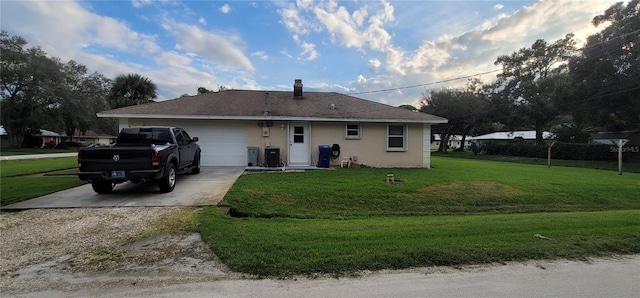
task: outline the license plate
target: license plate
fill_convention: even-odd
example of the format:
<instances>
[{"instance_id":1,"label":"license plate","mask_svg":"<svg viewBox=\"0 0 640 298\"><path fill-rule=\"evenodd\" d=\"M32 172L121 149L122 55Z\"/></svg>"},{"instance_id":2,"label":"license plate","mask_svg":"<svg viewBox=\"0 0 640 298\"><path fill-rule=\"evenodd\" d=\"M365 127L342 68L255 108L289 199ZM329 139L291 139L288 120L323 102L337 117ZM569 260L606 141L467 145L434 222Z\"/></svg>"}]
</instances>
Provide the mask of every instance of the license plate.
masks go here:
<instances>
[{"instance_id":1,"label":"license plate","mask_svg":"<svg viewBox=\"0 0 640 298\"><path fill-rule=\"evenodd\" d=\"M125 176L125 171L112 171L111 173L111 177L114 178L124 178Z\"/></svg>"}]
</instances>

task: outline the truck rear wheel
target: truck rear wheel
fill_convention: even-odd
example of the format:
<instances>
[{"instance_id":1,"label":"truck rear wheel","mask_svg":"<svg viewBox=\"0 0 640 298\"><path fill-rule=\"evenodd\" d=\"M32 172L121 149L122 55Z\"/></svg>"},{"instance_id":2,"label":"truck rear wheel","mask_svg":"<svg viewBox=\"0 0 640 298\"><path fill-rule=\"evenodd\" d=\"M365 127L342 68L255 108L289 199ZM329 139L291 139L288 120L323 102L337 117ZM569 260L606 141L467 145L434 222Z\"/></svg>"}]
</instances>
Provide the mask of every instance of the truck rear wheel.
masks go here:
<instances>
[{"instance_id":1,"label":"truck rear wheel","mask_svg":"<svg viewBox=\"0 0 640 298\"><path fill-rule=\"evenodd\" d=\"M97 181L91 183L93 189L96 193L101 194L107 194L112 192L114 185L109 181Z\"/></svg>"},{"instance_id":2,"label":"truck rear wheel","mask_svg":"<svg viewBox=\"0 0 640 298\"><path fill-rule=\"evenodd\" d=\"M177 173L175 164L171 163L169 163L163 177L158 181L158 184L161 192L171 192L175 188Z\"/></svg>"}]
</instances>

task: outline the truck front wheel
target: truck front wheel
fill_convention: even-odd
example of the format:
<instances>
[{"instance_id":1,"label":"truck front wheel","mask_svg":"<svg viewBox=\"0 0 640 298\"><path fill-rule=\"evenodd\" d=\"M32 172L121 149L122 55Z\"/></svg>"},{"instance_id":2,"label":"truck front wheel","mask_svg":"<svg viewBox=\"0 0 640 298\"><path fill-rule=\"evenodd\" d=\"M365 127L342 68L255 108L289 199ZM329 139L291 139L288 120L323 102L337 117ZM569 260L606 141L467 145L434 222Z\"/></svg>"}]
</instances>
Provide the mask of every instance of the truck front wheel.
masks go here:
<instances>
[{"instance_id":1,"label":"truck front wheel","mask_svg":"<svg viewBox=\"0 0 640 298\"><path fill-rule=\"evenodd\" d=\"M199 174L201 171L201 155L199 151L195 156L194 159L193 165L193 169L191 170L191 174Z\"/></svg>"},{"instance_id":2,"label":"truck front wheel","mask_svg":"<svg viewBox=\"0 0 640 298\"><path fill-rule=\"evenodd\" d=\"M93 189L96 193L101 194L107 194L112 192L114 186L112 182L108 181L97 181L91 183Z\"/></svg>"},{"instance_id":3,"label":"truck front wheel","mask_svg":"<svg viewBox=\"0 0 640 298\"><path fill-rule=\"evenodd\" d=\"M175 164L171 163L169 163L163 177L158 181L158 184L161 192L171 192L175 188L176 180L177 173Z\"/></svg>"}]
</instances>

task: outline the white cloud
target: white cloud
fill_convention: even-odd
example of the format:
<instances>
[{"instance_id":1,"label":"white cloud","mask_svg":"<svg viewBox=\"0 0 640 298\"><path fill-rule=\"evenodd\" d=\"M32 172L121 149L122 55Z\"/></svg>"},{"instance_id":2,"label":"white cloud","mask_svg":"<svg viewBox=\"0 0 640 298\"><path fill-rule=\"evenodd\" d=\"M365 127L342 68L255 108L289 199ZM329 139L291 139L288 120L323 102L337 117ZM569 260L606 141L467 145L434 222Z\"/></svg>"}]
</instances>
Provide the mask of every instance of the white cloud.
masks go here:
<instances>
[{"instance_id":1,"label":"white cloud","mask_svg":"<svg viewBox=\"0 0 640 298\"><path fill-rule=\"evenodd\" d=\"M301 44L302 49L303 49L300 55L301 56L302 56L304 60L311 61L315 60L319 55L315 48L316 48L316 45L311 43L306 43L306 42Z\"/></svg>"},{"instance_id":2,"label":"white cloud","mask_svg":"<svg viewBox=\"0 0 640 298\"><path fill-rule=\"evenodd\" d=\"M597 1L577 1L545 0L523 8L510 14L501 13L485 21L472 30L458 35L441 34L438 38L423 41L416 49L404 49L397 46L390 46L385 50L386 58L382 63L386 72L374 77L366 77L360 74L350 83L359 91L379 90L391 87L419 85L427 83L434 83L418 88L399 89L393 92L384 92L359 95L376 101L393 103L393 105L405 103L416 104L422 92L426 89L437 88L449 85L461 87L466 83L466 79L443 83L438 82L485 72L500 68L493 64L499 55L507 55L523 47L529 47L536 39L543 39L549 42L553 42L570 32L576 33L576 38L580 39L601 29L594 29L590 24L591 18L607 9L611 4ZM477 76L485 82L494 81L496 73Z\"/></svg>"},{"instance_id":3,"label":"white cloud","mask_svg":"<svg viewBox=\"0 0 640 298\"><path fill-rule=\"evenodd\" d=\"M374 74L379 72L379 69L382 63L377 59L372 59L370 60L369 61L369 68L372 74L373 72Z\"/></svg>"},{"instance_id":4,"label":"white cloud","mask_svg":"<svg viewBox=\"0 0 640 298\"><path fill-rule=\"evenodd\" d=\"M151 5L153 0L132 0L132 6L136 8L141 8L145 6Z\"/></svg>"},{"instance_id":5,"label":"white cloud","mask_svg":"<svg viewBox=\"0 0 640 298\"><path fill-rule=\"evenodd\" d=\"M287 58L291 59L292 58L294 57L290 54L289 54L287 50L284 49L280 51L280 55L281 54Z\"/></svg>"},{"instance_id":6,"label":"white cloud","mask_svg":"<svg viewBox=\"0 0 640 298\"><path fill-rule=\"evenodd\" d=\"M332 1L319 4L313 9L315 16L322 26L330 35L332 42L338 43L350 48L352 47L357 49L362 50L366 47L373 50L383 51L387 49L391 46L391 35L385 28L386 24L395 20L393 14L395 9L387 2L381 1L382 7L369 17L369 7L365 6L351 13L343 6L337 6L337 3Z\"/></svg>"},{"instance_id":7,"label":"white cloud","mask_svg":"<svg viewBox=\"0 0 640 298\"><path fill-rule=\"evenodd\" d=\"M65 1L58 2L42 1L7 1L2 3L3 14L2 18L3 28L11 33L25 37L31 44L41 46L49 55L66 60L74 59L79 62L85 64L92 70L100 70L92 67L92 57L101 60L96 52L84 52L89 48L97 49L98 53L105 51L147 55L157 53L161 50L156 41L156 36L138 33L130 28L123 22L107 17L96 15L75 2ZM120 64L122 61L113 61L113 64ZM81 61L78 57L88 60Z\"/></svg>"},{"instance_id":8,"label":"white cloud","mask_svg":"<svg viewBox=\"0 0 640 298\"><path fill-rule=\"evenodd\" d=\"M64 61L72 59L87 66L90 72L96 71L111 78L124 73L138 73L149 78L158 85L160 100L176 97L187 92L195 93L198 86L204 86L208 82L220 82L238 77L250 78L253 67L238 45L243 41L238 35L208 32L194 26L168 21L163 22L164 28L174 34L177 42L173 51L164 51L157 42L155 35L143 34L135 31L123 22L109 17L97 15L78 3L70 1L8 1L2 3L3 30L7 30L13 35L20 35L29 41L29 46L40 46L52 57L57 57ZM135 57L123 60L122 56ZM149 65L148 60L156 62ZM247 82L246 86L253 85Z\"/></svg>"},{"instance_id":9,"label":"white cloud","mask_svg":"<svg viewBox=\"0 0 640 298\"><path fill-rule=\"evenodd\" d=\"M231 7L227 4L225 4L219 8L219 11L225 14L226 14L230 13L231 9Z\"/></svg>"},{"instance_id":10,"label":"white cloud","mask_svg":"<svg viewBox=\"0 0 640 298\"><path fill-rule=\"evenodd\" d=\"M176 52L171 51L162 53L155 58L156 62L160 64L167 65L173 67L180 68L184 68L188 67L192 63L192 59L184 55L182 55Z\"/></svg>"},{"instance_id":11,"label":"white cloud","mask_svg":"<svg viewBox=\"0 0 640 298\"><path fill-rule=\"evenodd\" d=\"M216 32L202 28L208 22L185 3L161 2L172 5L157 5L156 0L134 0L125 4L130 11L135 11L137 18L147 20L141 28L123 14L112 18L96 14L92 8L95 2L53 1L2 1L2 28L11 34L25 37L31 45L41 46L49 55L66 61L73 59L109 77L134 71L148 77L157 83L162 97L171 98L187 92L194 93L198 85L213 89L220 85L246 89L270 89L280 82L263 86L252 78L260 71L261 80L276 76L268 71L255 70L250 59L272 60L262 49L267 49L280 59L297 59L310 66L304 76L324 77L333 82L313 82L316 88L354 92L370 91L435 82L482 72L497 68L493 63L497 57L529 46L538 38L552 42L572 31L580 39L603 28L594 29L589 23L593 17L604 12L613 2L609 0L592 1L576 0L540 0L517 11L506 10L512 4L491 6L471 2L486 14L478 14L457 2L421 2L353 1L349 2L298 0L294 3L277 2L250 2L250 6L272 12L275 5L280 22L294 42L284 42L273 37L282 56L276 54L278 50L257 44L261 39L244 41L250 34L240 35L242 29L217 26ZM435 84L419 88L401 89L391 92L369 93L356 96L396 105L414 102L426 88L440 87L445 84ZM338 60L350 56L349 67L360 71L350 74L350 83L340 83L344 78L326 75L335 68L346 66L333 64L328 60ZM231 6L214 7L224 13L231 13ZM494 80L495 74L481 76L484 81ZM307 61L322 61L323 65L314 65ZM464 79L452 83L464 85ZM443 9L432 12L434 6Z\"/></svg>"},{"instance_id":12,"label":"white cloud","mask_svg":"<svg viewBox=\"0 0 640 298\"><path fill-rule=\"evenodd\" d=\"M300 14L302 13L292 4L287 7L283 7L277 10L278 14L280 14L281 18L280 22L285 25L288 30L294 33L294 35L303 34L309 33L309 29L310 25Z\"/></svg>"},{"instance_id":13,"label":"white cloud","mask_svg":"<svg viewBox=\"0 0 640 298\"><path fill-rule=\"evenodd\" d=\"M175 38L182 48L190 52L195 53L209 61L220 65L229 67L234 69L241 68L252 72L254 68L249 59L244 55L242 50L232 41L241 41L240 37L232 34L228 34L209 32L192 25L181 23L177 23L171 20L165 20L163 27L174 35Z\"/></svg>"},{"instance_id":14,"label":"white cloud","mask_svg":"<svg viewBox=\"0 0 640 298\"><path fill-rule=\"evenodd\" d=\"M251 56L258 57L260 59L265 61L269 59L269 56L263 51L259 51L251 53Z\"/></svg>"},{"instance_id":15,"label":"white cloud","mask_svg":"<svg viewBox=\"0 0 640 298\"><path fill-rule=\"evenodd\" d=\"M297 1L277 10L281 17L280 22L295 36L308 35L314 33L327 32L333 43L337 43L349 48L355 48L359 50L370 49L383 51L390 46L391 35L384 27L389 23L394 21L394 8L388 2L382 1L378 3L368 2L363 6L351 12L344 6L340 6L337 2L332 0L319 2L305 1Z\"/></svg>"}]
</instances>

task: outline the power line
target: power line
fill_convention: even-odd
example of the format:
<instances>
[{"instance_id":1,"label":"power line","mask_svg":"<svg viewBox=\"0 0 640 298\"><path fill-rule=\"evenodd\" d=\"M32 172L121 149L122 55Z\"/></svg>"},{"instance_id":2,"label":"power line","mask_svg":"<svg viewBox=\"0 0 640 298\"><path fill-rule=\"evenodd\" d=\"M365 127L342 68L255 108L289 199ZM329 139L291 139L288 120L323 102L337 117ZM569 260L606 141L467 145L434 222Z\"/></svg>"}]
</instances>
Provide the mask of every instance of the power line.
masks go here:
<instances>
[{"instance_id":1,"label":"power line","mask_svg":"<svg viewBox=\"0 0 640 298\"><path fill-rule=\"evenodd\" d=\"M368 94L385 92L401 90L414 88L418 87L422 87L444 83L465 79L471 78L473 77L496 72L503 70L501 69L495 69L489 71L443 80L414 85L383 89L377 90L346 93L348 95L353 95ZM586 49L590 49L603 44L608 44L608 46L615 46L615 44L611 44L612 40L621 38L622 39L628 36L636 33L640 33L640 29L630 32L626 33L619 36L604 40L594 44L583 47L575 50L584 52ZM584 60L584 62L591 60L596 59L605 55L609 52L610 49L606 48L597 49L602 53L596 53L596 55L588 58L588 60Z\"/></svg>"},{"instance_id":2,"label":"power line","mask_svg":"<svg viewBox=\"0 0 640 298\"><path fill-rule=\"evenodd\" d=\"M369 94L372 93L384 92L400 90L427 86L432 85L449 82L458 80L471 78L477 76L491 73L503 70L501 69L497 69L488 71L465 76L459 77L438 81L415 85L400 87L385 89L369 91L356 92L352 93L347 93L347 95Z\"/></svg>"}]
</instances>

